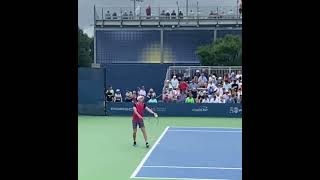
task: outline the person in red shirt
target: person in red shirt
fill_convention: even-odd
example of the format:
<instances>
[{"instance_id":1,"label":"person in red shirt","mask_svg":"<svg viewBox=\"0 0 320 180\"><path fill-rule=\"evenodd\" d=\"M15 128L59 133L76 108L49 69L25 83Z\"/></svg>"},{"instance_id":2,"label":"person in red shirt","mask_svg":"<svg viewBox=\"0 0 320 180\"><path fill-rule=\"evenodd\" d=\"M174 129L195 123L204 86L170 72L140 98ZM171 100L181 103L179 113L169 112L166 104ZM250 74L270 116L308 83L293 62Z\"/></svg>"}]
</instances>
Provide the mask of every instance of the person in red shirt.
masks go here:
<instances>
[{"instance_id":1,"label":"person in red shirt","mask_svg":"<svg viewBox=\"0 0 320 180\"><path fill-rule=\"evenodd\" d=\"M149 149L149 144L147 140L147 134L145 128L143 119L144 117L144 110L146 110L152 114L156 117L158 117L157 113L154 112L144 104L144 97L142 96L138 96L137 100L138 100L135 104L134 102L133 113L133 117L132 121L133 129L133 139L134 141L133 146L137 145L136 144L136 138L137 128L138 124L141 130L143 134L147 149L148 147Z\"/></svg>"},{"instance_id":2,"label":"person in red shirt","mask_svg":"<svg viewBox=\"0 0 320 180\"><path fill-rule=\"evenodd\" d=\"M182 80L179 85L180 86L178 86L181 92L186 92L186 91L188 88L188 84L183 80Z\"/></svg>"}]
</instances>

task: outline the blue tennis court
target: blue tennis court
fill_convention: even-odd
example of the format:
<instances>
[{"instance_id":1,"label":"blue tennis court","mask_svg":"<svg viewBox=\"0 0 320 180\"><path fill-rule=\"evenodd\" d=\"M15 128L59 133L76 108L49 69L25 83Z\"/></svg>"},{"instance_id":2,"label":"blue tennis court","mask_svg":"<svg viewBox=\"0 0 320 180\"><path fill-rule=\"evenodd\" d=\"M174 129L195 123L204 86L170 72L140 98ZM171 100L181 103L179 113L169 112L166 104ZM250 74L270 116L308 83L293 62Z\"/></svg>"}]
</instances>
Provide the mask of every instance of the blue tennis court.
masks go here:
<instances>
[{"instance_id":1,"label":"blue tennis court","mask_svg":"<svg viewBox=\"0 0 320 180\"><path fill-rule=\"evenodd\" d=\"M220 179L237 180L242 179L242 128L207 128L185 127L167 127L156 142L148 152L131 176L131 178L164 179L200 179L215 180Z\"/></svg>"}]
</instances>

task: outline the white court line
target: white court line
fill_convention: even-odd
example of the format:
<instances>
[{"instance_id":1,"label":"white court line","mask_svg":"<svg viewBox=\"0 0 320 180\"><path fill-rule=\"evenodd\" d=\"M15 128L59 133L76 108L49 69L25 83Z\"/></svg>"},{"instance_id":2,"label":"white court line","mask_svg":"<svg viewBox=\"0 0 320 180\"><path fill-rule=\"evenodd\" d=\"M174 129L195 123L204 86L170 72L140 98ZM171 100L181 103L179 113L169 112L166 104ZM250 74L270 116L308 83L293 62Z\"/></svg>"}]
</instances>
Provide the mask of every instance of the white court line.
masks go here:
<instances>
[{"instance_id":1,"label":"white court line","mask_svg":"<svg viewBox=\"0 0 320 180\"><path fill-rule=\"evenodd\" d=\"M235 133L242 133L242 131L223 131L209 130L167 130L170 131L175 131L180 132L178 131L185 132L220 132L225 133L229 132L233 133L237 132Z\"/></svg>"},{"instance_id":2,"label":"white court line","mask_svg":"<svg viewBox=\"0 0 320 180\"><path fill-rule=\"evenodd\" d=\"M212 169L227 170L242 170L242 168L234 168L218 167L193 167L177 166L143 166L141 167L152 168L167 168L182 169Z\"/></svg>"},{"instance_id":3,"label":"white court line","mask_svg":"<svg viewBox=\"0 0 320 180\"><path fill-rule=\"evenodd\" d=\"M193 178L176 178L162 177L134 177L132 178L139 179L174 179L189 180L231 180L229 179L207 179Z\"/></svg>"},{"instance_id":4,"label":"white court line","mask_svg":"<svg viewBox=\"0 0 320 180\"><path fill-rule=\"evenodd\" d=\"M222 129L243 129L241 128L224 127L191 127L177 126L170 126L170 128L191 128L189 129L194 128L212 128L215 129L213 128Z\"/></svg>"},{"instance_id":5,"label":"white court line","mask_svg":"<svg viewBox=\"0 0 320 180\"><path fill-rule=\"evenodd\" d=\"M147 153L140 163L139 164L135 170L130 177L130 178L134 178L139 171L142 167L142 166L144 163L148 158L151 154L152 152L159 143L160 141L168 130L169 128L169 126L167 126L160 136L151 148Z\"/></svg>"}]
</instances>

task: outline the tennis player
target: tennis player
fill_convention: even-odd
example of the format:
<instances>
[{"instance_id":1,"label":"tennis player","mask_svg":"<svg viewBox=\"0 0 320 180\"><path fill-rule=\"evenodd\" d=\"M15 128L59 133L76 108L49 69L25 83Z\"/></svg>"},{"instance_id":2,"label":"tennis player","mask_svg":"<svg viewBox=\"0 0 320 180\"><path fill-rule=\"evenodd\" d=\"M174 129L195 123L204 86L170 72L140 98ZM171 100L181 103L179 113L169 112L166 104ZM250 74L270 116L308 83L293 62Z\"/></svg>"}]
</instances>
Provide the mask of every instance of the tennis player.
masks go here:
<instances>
[{"instance_id":1,"label":"tennis player","mask_svg":"<svg viewBox=\"0 0 320 180\"><path fill-rule=\"evenodd\" d=\"M156 117L158 117L157 113L154 112L144 104L144 96L138 96L137 99L138 100L135 104L134 102L133 113L133 117L132 121L133 129L133 139L134 141L133 146L137 145L136 144L136 138L137 128L138 124L141 130L143 134L147 149L148 147L149 149L149 144L147 140L147 134L145 128L143 119L144 117L144 110L146 110L152 114Z\"/></svg>"}]
</instances>

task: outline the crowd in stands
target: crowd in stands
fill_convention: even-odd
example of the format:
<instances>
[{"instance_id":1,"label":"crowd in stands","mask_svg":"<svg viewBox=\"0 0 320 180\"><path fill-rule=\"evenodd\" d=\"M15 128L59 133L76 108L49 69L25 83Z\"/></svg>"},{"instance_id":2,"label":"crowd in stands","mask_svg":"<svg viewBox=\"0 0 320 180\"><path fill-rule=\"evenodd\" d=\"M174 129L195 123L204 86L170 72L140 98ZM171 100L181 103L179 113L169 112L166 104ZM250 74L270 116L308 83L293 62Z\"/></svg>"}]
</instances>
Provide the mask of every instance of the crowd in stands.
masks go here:
<instances>
[{"instance_id":1,"label":"crowd in stands","mask_svg":"<svg viewBox=\"0 0 320 180\"><path fill-rule=\"evenodd\" d=\"M183 19L184 17L184 15L180 9L177 16L175 10L173 10L172 9L171 14L169 10L162 10L159 17L161 19ZM215 12L211 11L210 12L208 16L209 19L216 18L223 18L221 17L231 15L235 15L234 11L231 9L227 12L225 12L223 11L219 13L216 10ZM120 15L122 19L133 19L134 16L132 11L129 12L125 11ZM118 19L117 13L115 11L112 15L108 10L105 14L105 19L109 20L114 19ZM193 11L194 10L190 10L190 11L188 14L188 18L194 18L198 16L204 16L200 14L200 11L198 11L196 15ZM153 16L150 5L146 8L146 19L151 19L152 15ZM241 16L242 12L242 2L241 2L238 10ZM140 11L141 11L140 7L137 8L139 8L136 13L137 16L140 16Z\"/></svg>"},{"instance_id":2,"label":"crowd in stands","mask_svg":"<svg viewBox=\"0 0 320 180\"><path fill-rule=\"evenodd\" d=\"M171 80L166 80L164 83L163 93L162 98L163 102L192 103L242 103L242 75L240 70L236 73L225 74L223 77L219 77L215 74L210 75L205 71L201 72L198 69L195 74L191 77L181 74L173 75Z\"/></svg>"},{"instance_id":3,"label":"crowd in stands","mask_svg":"<svg viewBox=\"0 0 320 180\"><path fill-rule=\"evenodd\" d=\"M148 94L146 91L144 86L138 87L137 86L137 90L129 91L131 90L126 90L125 94L124 95L124 99L121 93L120 89L116 89L116 91L113 90L112 86L109 86L109 87L106 92L106 102L136 102L138 96L144 96L147 103L156 103L158 102L155 91L151 88L149 89Z\"/></svg>"},{"instance_id":4,"label":"crowd in stands","mask_svg":"<svg viewBox=\"0 0 320 180\"><path fill-rule=\"evenodd\" d=\"M147 93L144 86L138 87L135 91L127 90L122 95L120 89L113 90L112 86L109 87L106 92L106 102L136 102L138 96L144 96L147 103L156 103L160 102L171 103L242 103L242 76L241 71L228 73L222 77L218 77L217 74L210 74L205 70L196 70L196 72L191 76L182 73L172 74L171 79L164 82L164 86L161 95L157 97L155 92L151 87Z\"/></svg>"}]
</instances>

